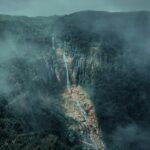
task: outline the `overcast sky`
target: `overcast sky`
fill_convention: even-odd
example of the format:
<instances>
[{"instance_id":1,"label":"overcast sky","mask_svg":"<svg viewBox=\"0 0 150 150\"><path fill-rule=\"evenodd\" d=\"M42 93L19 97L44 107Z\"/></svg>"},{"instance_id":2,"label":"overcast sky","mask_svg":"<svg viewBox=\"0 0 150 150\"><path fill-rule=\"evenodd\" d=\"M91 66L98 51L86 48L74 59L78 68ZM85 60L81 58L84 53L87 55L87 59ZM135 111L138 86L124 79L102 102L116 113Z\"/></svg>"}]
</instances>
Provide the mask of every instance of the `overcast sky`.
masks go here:
<instances>
[{"instance_id":1,"label":"overcast sky","mask_svg":"<svg viewBox=\"0 0 150 150\"><path fill-rule=\"evenodd\" d=\"M69 14L70 13L83 10L90 10L109 11L127 11L146 10L150 10L150 0L0 0L0 13L3 14L17 15L36 16L48 16L56 14L57 15Z\"/></svg>"}]
</instances>

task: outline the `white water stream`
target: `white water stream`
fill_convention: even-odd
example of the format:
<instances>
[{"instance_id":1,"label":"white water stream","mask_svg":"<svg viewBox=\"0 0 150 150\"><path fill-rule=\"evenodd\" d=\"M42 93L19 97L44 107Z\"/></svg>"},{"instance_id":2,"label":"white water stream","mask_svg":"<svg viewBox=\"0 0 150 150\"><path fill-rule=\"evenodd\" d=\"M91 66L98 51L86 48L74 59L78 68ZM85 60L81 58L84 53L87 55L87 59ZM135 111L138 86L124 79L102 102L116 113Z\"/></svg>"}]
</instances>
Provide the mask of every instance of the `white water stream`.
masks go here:
<instances>
[{"instance_id":1,"label":"white water stream","mask_svg":"<svg viewBox=\"0 0 150 150\"><path fill-rule=\"evenodd\" d=\"M88 116L84 109L82 108L79 102L80 101L75 102L77 103L77 106L82 114L82 115L84 118L86 122L88 120Z\"/></svg>"},{"instance_id":2,"label":"white water stream","mask_svg":"<svg viewBox=\"0 0 150 150\"><path fill-rule=\"evenodd\" d=\"M71 93L71 89L70 85L69 74L67 62L67 59L64 51L63 55L63 59L65 64L66 72L66 78L67 84L66 82L68 92ZM80 104L78 100L77 101L77 106L79 109L79 110L86 121L88 120L88 115L87 114Z\"/></svg>"},{"instance_id":3,"label":"white water stream","mask_svg":"<svg viewBox=\"0 0 150 150\"><path fill-rule=\"evenodd\" d=\"M67 89L69 93L71 93L70 82L69 77L69 73L68 69L67 60L65 53L63 53L63 59L65 64L66 72L66 80L67 84L66 82L67 86Z\"/></svg>"},{"instance_id":4,"label":"white water stream","mask_svg":"<svg viewBox=\"0 0 150 150\"><path fill-rule=\"evenodd\" d=\"M55 49L55 38L56 37L52 36L52 49Z\"/></svg>"}]
</instances>

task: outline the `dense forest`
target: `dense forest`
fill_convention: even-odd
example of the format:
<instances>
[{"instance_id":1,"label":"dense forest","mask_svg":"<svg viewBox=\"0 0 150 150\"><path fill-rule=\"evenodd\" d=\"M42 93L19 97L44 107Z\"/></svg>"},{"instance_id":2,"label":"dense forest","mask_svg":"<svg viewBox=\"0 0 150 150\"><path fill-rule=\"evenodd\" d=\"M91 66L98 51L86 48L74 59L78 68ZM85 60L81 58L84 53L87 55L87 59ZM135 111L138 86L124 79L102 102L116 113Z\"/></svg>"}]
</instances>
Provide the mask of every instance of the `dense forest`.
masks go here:
<instances>
[{"instance_id":1,"label":"dense forest","mask_svg":"<svg viewBox=\"0 0 150 150\"><path fill-rule=\"evenodd\" d=\"M64 106L65 98L61 96L66 87L66 80L69 79L71 86L81 86L88 95L94 107L99 127L103 136L101 140L103 141L107 150L149 150L150 120L150 76L149 44L150 42L150 12L144 12L114 13L90 11L85 11L63 16L41 17L30 18L28 17L20 17L1 15L0 18L0 109L0 149L5 150L9 149L16 150L24 149L46 150L50 149L54 150L69 149L85 149L83 145L77 140L80 138L75 130L70 129L71 124L76 121L67 116ZM66 69L61 55L64 51L68 60L71 60ZM68 79L65 70L68 69Z\"/></svg>"}]
</instances>

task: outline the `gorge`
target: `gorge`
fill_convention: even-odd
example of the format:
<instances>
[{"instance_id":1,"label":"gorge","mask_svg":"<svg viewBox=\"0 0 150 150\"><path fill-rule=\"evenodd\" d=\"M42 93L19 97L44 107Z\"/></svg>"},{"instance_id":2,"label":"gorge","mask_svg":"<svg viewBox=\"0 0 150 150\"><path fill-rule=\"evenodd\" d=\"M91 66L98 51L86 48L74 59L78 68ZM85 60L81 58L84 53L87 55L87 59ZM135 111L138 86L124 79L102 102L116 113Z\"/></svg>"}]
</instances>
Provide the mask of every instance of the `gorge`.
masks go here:
<instances>
[{"instance_id":1,"label":"gorge","mask_svg":"<svg viewBox=\"0 0 150 150\"><path fill-rule=\"evenodd\" d=\"M149 109L150 105L150 79L149 75L150 71L149 49L150 37L150 13L145 11L112 13L95 11L85 11L73 13L69 15L45 17L32 17L0 15L0 99L0 149L3 150L9 149L16 150L24 149L43 150L53 149L51 150L85 150L145 150L149 150L150 146L149 133L150 135L150 117L149 119L150 111Z\"/></svg>"}]
</instances>

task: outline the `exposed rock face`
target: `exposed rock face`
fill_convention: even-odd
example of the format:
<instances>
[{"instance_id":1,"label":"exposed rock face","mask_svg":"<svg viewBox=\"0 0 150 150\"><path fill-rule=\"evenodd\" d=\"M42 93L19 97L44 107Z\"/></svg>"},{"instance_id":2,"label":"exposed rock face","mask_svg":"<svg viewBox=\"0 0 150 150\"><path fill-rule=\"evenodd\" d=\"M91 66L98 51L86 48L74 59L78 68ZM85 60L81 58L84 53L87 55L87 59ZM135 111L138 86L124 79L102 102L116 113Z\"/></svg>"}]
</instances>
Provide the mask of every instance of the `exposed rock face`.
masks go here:
<instances>
[{"instance_id":1,"label":"exposed rock face","mask_svg":"<svg viewBox=\"0 0 150 150\"><path fill-rule=\"evenodd\" d=\"M68 122L68 127L77 135L78 139L75 138L74 140L77 140L82 145L83 149L87 149L104 150L105 148L102 137L102 134L101 129L98 124L94 108L92 102L86 92L84 92L82 88L78 86L72 86L71 89L71 93L63 93L65 101L64 105L66 112L66 116L68 116L74 121Z\"/></svg>"}]
</instances>

